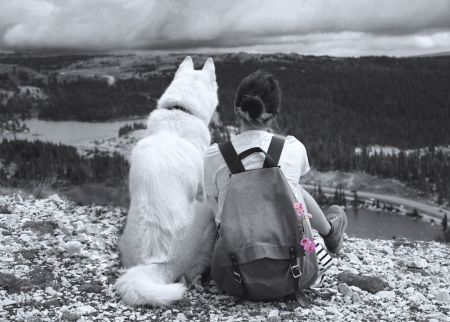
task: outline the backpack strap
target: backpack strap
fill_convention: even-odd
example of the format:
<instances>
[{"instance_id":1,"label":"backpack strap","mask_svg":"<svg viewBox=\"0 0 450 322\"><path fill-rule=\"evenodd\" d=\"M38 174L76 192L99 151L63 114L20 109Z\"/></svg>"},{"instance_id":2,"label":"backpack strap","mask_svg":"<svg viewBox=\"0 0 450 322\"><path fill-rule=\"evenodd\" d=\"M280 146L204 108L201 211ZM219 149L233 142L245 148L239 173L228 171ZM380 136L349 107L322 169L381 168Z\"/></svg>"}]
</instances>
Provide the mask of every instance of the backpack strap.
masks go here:
<instances>
[{"instance_id":1,"label":"backpack strap","mask_svg":"<svg viewBox=\"0 0 450 322\"><path fill-rule=\"evenodd\" d=\"M271 161L273 160L274 167L278 165L285 142L285 138L281 136L274 135L271 140L267 153L259 148L253 148L245 151L238 155L231 142L232 141L228 141L218 144L218 147L232 175L233 174L245 171L245 170L240 160L253 153L257 152L261 152L268 155L268 157L266 156L263 166L263 168L268 168L273 166Z\"/></svg>"},{"instance_id":2,"label":"backpack strap","mask_svg":"<svg viewBox=\"0 0 450 322\"><path fill-rule=\"evenodd\" d=\"M281 155L283 147L284 147L285 139L284 137L276 135L274 135L271 140L267 153L271 157L275 164L277 166L279 162ZM268 166L267 162L268 162L266 158L263 168Z\"/></svg>"},{"instance_id":3,"label":"backpack strap","mask_svg":"<svg viewBox=\"0 0 450 322\"><path fill-rule=\"evenodd\" d=\"M234 169L235 161L238 157L237 153L232 144L231 141L227 141L222 143L218 144L219 149L231 173L234 173Z\"/></svg>"}]
</instances>

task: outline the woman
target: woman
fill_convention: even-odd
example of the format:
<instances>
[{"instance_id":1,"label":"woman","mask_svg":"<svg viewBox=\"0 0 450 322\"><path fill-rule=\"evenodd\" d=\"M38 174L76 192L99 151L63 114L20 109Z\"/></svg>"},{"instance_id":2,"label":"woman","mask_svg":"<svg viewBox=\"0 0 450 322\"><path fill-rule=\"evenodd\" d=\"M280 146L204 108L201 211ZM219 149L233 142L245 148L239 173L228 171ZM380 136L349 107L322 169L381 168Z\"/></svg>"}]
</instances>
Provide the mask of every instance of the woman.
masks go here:
<instances>
[{"instance_id":1,"label":"woman","mask_svg":"<svg viewBox=\"0 0 450 322\"><path fill-rule=\"evenodd\" d=\"M258 147L265 151L268 149L273 133L271 126L280 110L281 100L281 93L278 83L271 74L260 70L244 78L238 88L234 104L235 113L240 122L240 134L231 138L231 142L238 154L253 147ZM286 136L285 142L278 165L283 173L298 201L304 204L312 216L310 220L312 228L318 231L323 238L329 252L336 254L341 250L343 242L343 235L347 226L347 217L341 207L335 206L330 207L326 216L322 211L312 196L300 186L299 179L310 170L306 150L302 143L292 136ZM205 157L205 190L207 195L215 197L218 202L218 210L215 220L219 225L223 205L230 179L230 171L220 152L217 144L213 144L207 151ZM245 170L262 168L264 160L264 153L255 153L242 160Z\"/></svg>"}]
</instances>

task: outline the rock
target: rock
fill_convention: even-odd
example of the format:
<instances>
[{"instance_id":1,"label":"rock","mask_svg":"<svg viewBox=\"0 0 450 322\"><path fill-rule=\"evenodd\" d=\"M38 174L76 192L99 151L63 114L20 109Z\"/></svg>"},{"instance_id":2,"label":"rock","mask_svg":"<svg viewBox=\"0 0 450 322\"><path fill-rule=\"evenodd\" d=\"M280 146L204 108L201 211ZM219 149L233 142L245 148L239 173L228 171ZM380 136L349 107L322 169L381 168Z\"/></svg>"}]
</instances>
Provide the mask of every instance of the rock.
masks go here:
<instances>
[{"instance_id":1,"label":"rock","mask_svg":"<svg viewBox=\"0 0 450 322\"><path fill-rule=\"evenodd\" d=\"M85 229L84 225L82 221L77 221L73 223L74 230L77 232L81 232L85 230Z\"/></svg>"},{"instance_id":2,"label":"rock","mask_svg":"<svg viewBox=\"0 0 450 322\"><path fill-rule=\"evenodd\" d=\"M161 314L162 315L160 316L165 318L169 315L167 314L171 314L171 310L167 310L165 311Z\"/></svg>"},{"instance_id":3,"label":"rock","mask_svg":"<svg viewBox=\"0 0 450 322\"><path fill-rule=\"evenodd\" d=\"M436 300L442 302L449 304L450 304L450 300L449 291L445 290L439 290L436 296Z\"/></svg>"},{"instance_id":4,"label":"rock","mask_svg":"<svg viewBox=\"0 0 450 322\"><path fill-rule=\"evenodd\" d=\"M408 267L417 268L423 268L428 266L428 264L426 260L421 258L417 256L410 258L408 258L406 262Z\"/></svg>"},{"instance_id":5,"label":"rock","mask_svg":"<svg viewBox=\"0 0 450 322\"><path fill-rule=\"evenodd\" d=\"M351 253L347 253L346 255L349 259L351 263L353 263L360 264L361 262L357 256L355 254Z\"/></svg>"},{"instance_id":6,"label":"rock","mask_svg":"<svg viewBox=\"0 0 450 322\"><path fill-rule=\"evenodd\" d=\"M407 298L411 301L417 306L421 304L426 300L425 295L424 297L421 293L417 293Z\"/></svg>"},{"instance_id":7,"label":"rock","mask_svg":"<svg viewBox=\"0 0 450 322\"><path fill-rule=\"evenodd\" d=\"M412 294L414 292L414 288L412 287L410 287L406 289L403 291L407 294Z\"/></svg>"},{"instance_id":8,"label":"rock","mask_svg":"<svg viewBox=\"0 0 450 322\"><path fill-rule=\"evenodd\" d=\"M348 272L344 272L337 275L338 280L349 285L353 285L358 287L361 289L374 294L382 290L389 285L384 281L377 277L364 275L359 275Z\"/></svg>"},{"instance_id":9,"label":"rock","mask_svg":"<svg viewBox=\"0 0 450 322\"><path fill-rule=\"evenodd\" d=\"M209 288L209 293L212 294L219 294L220 292L220 290L216 287L214 286Z\"/></svg>"},{"instance_id":10,"label":"rock","mask_svg":"<svg viewBox=\"0 0 450 322\"><path fill-rule=\"evenodd\" d=\"M351 296L352 292L346 283L341 283L337 288L339 292L344 294L348 296Z\"/></svg>"},{"instance_id":11,"label":"rock","mask_svg":"<svg viewBox=\"0 0 450 322\"><path fill-rule=\"evenodd\" d=\"M34 260L37 255L37 253L40 251L36 249L26 249L28 250L23 250L19 252L21 253L23 258L30 260Z\"/></svg>"},{"instance_id":12,"label":"rock","mask_svg":"<svg viewBox=\"0 0 450 322\"><path fill-rule=\"evenodd\" d=\"M54 223L50 221L28 221L23 224L23 229L27 229L28 228L34 232L39 233L44 235L48 233L53 235L55 227L58 226Z\"/></svg>"},{"instance_id":13,"label":"rock","mask_svg":"<svg viewBox=\"0 0 450 322\"><path fill-rule=\"evenodd\" d=\"M433 276L432 275L431 280L432 283L438 285L436 284L440 284L440 280L439 277L435 276Z\"/></svg>"},{"instance_id":14,"label":"rock","mask_svg":"<svg viewBox=\"0 0 450 322\"><path fill-rule=\"evenodd\" d=\"M347 272L358 275L359 271L354 268L350 267L346 265L342 265L339 267L339 271L340 270L344 272Z\"/></svg>"},{"instance_id":15,"label":"rock","mask_svg":"<svg viewBox=\"0 0 450 322\"><path fill-rule=\"evenodd\" d=\"M82 249L82 245L79 241L73 240L61 245L66 251L67 251L68 255L75 255L79 253Z\"/></svg>"},{"instance_id":16,"label":"rock","mask_svg":"<svg viewBox=\"0 0 450 322\"><path fill-rule=\"evenodd\" d=\"M271 317L278 317L279 315L279 311L277 310L271 310L268 315L269 319Z\"/></svg>"},{"instance_id":17,"label":"rock","mask_svg":"<svg viewBox=\"0 0 450 322\"><path fill-rule=\"evenodd\" d=\"M205 289L204 288L202 285L194 285L195 288L197 292L202 293L203 293Z\"/></svg>"},{"instance_id":18,"label":"rock","mask_svg":"<svg viewBox=\"0 0 450 322\"><path fill-rule=\"evenodd\" d=\"M192 310L186 310L188 311L183 311L183 314L188 318L193 318L194 316L194 314Z\"/></svg>"},{"instance_id":19,"label":"rock","mask_svg":"<svg viewBox=\"0 0 450 322\"><path fill-rule=\"evenodd\" d=\"M366 242L366 248L371 249L375 248L375 245L372 241L368 240Z\"/></svg>"},{"instance_id":20,"label":"rock","mask_svg":"<svg viewBox=\"0 0 450 322\"><path fill-rule=\"evenodd\" d=\"M380 291L375 294L376 295L381 298L384 299L391 301L394 300L396 295L395 292L391 291Z\"/></svg>"},{"instance_id":21,"label":"rock","mask_svg":"<svg viewBox=\"0 0 450 322\"><path fill-rule=\"evenodd\" d=\"M434 319L438 321L447 321L448 319L447 315L441 312L436 312L438 313L432 313L425 316L425 318L430 319L427 321L432 321L430 320Z\"/></svg>"},{"instance_id":22,"label":"rock","mask_svg":"<svg viewBox=\"0 0 450 322\"><path fill-rule=\"evenodd\" d=\"M391 255L393 254L393 250L390 248L384 247L386 248L381 249L380 252L387 255Z\"/></svg>"},{"instance_id":23,"label":"rock","mask_svg":"<svg viewBox=\"0 0 450 322\"><path fill-rule=\"evenodd\" d=\"M5 306L3 307L11 305L18 303L16 301L8 299L4 299L4 300L0 302L1 306Z\"/></svg>"},{"instance_id":24,"label":"rock","mask_svg":"<svg viewBox=\"0 0 450 322\"><path fill-rule=\"evenodd\" d=\"M93 307L89 305L84 305L86 306L81 306L76 308L76 311L82 314L82 315L87 314L91 314L97 312L97 310Z\"/></svg>"},{"instance_id":25,"label":"rock","mask_svg":"<svg viewBox=\"0 0 450 322\"><path fill-rule=\"evenodd\" d=\"M52 287L48 287L44 289L46 290L45 291L48 295L53 296L57 294L57 290L56 292Z\"/></svg>"},{"instance_id":26,"label":"rock","mask_svg":"<svg viewBox=\"0 0 450 322\"><path fill-rule=\"evenodd\" d=\"M12 232L8 231L9 230L1 229L0 227L0 236L11 236L12 234Z\"/></svg>"},{"instance_id":27,"label":"rock","mask_svg":"<svg viewBox=\"0 0 450 322\"><path fill-rule=\"evenodd\" d=\"M61 221L59 221L58 224L58 228L65 234L69 236L71 236L73 231L73 230L67 226Z\"/></svg>"},{"instance_id":28,"label":"rock","mask_svg":"<svg viewBox=\"0 0 450 322\"><path fill-rule=\"evenodd\" d=\"M40 287L38 288L43 289L47 286L49 286L53 284L54 278L53 273L49 268L45 267L36 266L35 268L28 273L27 285L35 287Z\"/></svg>"},{"instance_id":29,"label":"rock","mask_svg":"<svg viewBox=\"0 0 450 322\"><path fill-rule=\"evenodd\" d=\"M398 247L402 246L405 247L416 248L416 243L410 242L399 241L395 241L393 244L393 246Z\"/></svg>"},{"instance_id":30,"label":"rock","mask_svg":"<svg viewBox=\"0 0 450 322\"><path fill-rule=\"evenodd\" d=\"M48 199L56 202L63 202L59 196L58 194L54 194L50 196L49 195Z\"/></svg>"},{"instance_id":31,"label":"rock","mask_svg":"<svg viewBox=\"0 0 450 322\"><path fill-rule=\"evenodd\" d=\"M357 292L353 292L352 295L352 302L357 304L362 302L362 301L358 293Z\"/></svg>"},{"instance_id":32,"label":"rock","mask_svg":"<svg viewBox=\"0 0 450 322\"><path fill-rule=\"evenodd\" d=\"M281 302L278 306L280 310L286 310L284 311L288 310L288 307L286 303Z\"/></svg>"},{"instance_id":33,"label":"rock","mask_svg":"<svg viewBox=\"0 0 450 322\"><path fill-rule=\"evenodd\" d=\"M186 317L183 313L178 313L176 317L177 320L182 321L186 321L187 318Z\"/></svg>"},{"instance_id":34,"label":"rock","mask_svg":"<svg viewBox=\"0 0 450 322\"><path fill-rule=\"evenodd\" d=\"M39 305L42 305L44 307L49 308L53 306L56 307L61 307L61 303L56 299L52 300L50 300L42 303Z\"/></svg>"},{"instance_id":35,"label":"rock","mask_svg":"<svg viewBox=\"0 0 450 322\"><path fill-rule=\"evenodd\" d=\"M84 233L82 233L78 235L77 238L78 241L83 242L87 241L89 239L87 235Z\"/></svg>"},{"instance_id":36,"label":"rock","mask_svg":"<svg viewBox=\"0 0 450 322\"><path fill-rule=\"evenodd\" d=\"M310 312L310 310L308 309L304 309L301 307L299 307L294 310L294 314L298 317L307 316Z\"/></svg>"},{"instance_id":37,"label":"rock","mask_svg":"<svg viewBox=\"0 0 450 322\"><path fill-rule=\"evenodd\" d=\"M405 271L409 271L413 273L418 273L422 275L423 276L431 276L431 274L426 270L424 270L421 268L408 267Z\"/></svg>"},{"instance_id":38,"label":"rock","mask_svg":"<svg viewBox=\"0 0 450 322\"><path fill-rule=\"evenodd\" d=\"M311 310L314 315L321 316L325 316L326 314L326 312L321 310L313 309Z\"/></svg>"},{"instance_id":39,"label":"rock","mask_svg":"<svg viewBox=\"0 0 450 322\"><path fill-rule=\"evenodd\" d=\"M96 283L86 283L79 286L78 290L82 292L91 293L101 293L103 289L103 288L100 284Z\"/></svg>"}]
</instances>

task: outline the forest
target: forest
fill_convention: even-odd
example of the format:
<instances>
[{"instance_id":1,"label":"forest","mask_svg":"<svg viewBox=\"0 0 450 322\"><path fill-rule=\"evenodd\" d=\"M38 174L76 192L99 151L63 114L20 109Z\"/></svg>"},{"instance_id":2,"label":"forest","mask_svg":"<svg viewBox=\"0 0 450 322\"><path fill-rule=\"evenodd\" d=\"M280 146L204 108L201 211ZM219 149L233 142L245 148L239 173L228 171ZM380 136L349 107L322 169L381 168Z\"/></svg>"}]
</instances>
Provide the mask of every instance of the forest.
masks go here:
<instances>
[{"instance_id":1,"label":"forest","mask_svg":"<svg viewBox=\"0 0 450 322\"><path fill-rule=\"evenodd\" d=\"M212 127L213 141L226 139L226 125L236 125L233 109L233 102L236 89L243 78L258 69L263 69L273 74L278 79L283 93L282 106L277 119L276 132L293 135L306 146L310 163L319 170L361 170L374 175L399 179L427 195L436 195L440 203L450 200L449 154L439 147L450 145L450 56L415 58L372 57L342 58L289 55L279 55L254 56L244 60L232 56L215 62L219 93L219 113L223 125ZM40 118L54 120L104 121L146 115L155 108L157 99L173 79L173 70L165 73L149 73L140 78L118 79L113 87L97 78L79 78L69 81L60 79L56 73L50 73L46 79L21 76L15 78L15 85L29 85L43 88L48 100L39 100L25 96L13 96L0 106L0 114L21 113L25 118L32 109L38 110ZM22 65L37 71L43 69L51 70L56 66L62 65L77 61L77 56L68 56L67 61L62 56L53 60L36 60ZM398 147L401 152L397 154L369 153L368 147L374 145ZM0 76L0 88L11 85L11 75ZM1 58L0 63L22 64L18 58L14 61ZM360 153L355 152L355 148L360 148Z\"/></svg>"},{"instance_id":2,"label":"forest","mask_svg":"<svg viewBox=\"0 0 450 322\"><path fill-rule=\"evenodd\" d=\"M0 144L0 150L1 162L3 166L0 170L0 185L12 187L23 187L31 181L44 181L50 179L55 183L62 186L73 185L78 185L84 183L100 183L110 186L116 186L127 182L129 167L128 163L123 156L116 153L111 155L97 151L95 151L88 157L80 155L75 147L59 144L37 141L30 142L26 140L9 140L4 139ZM12 167L12 170L6 171Z\"/></svg>"}]
</instances>

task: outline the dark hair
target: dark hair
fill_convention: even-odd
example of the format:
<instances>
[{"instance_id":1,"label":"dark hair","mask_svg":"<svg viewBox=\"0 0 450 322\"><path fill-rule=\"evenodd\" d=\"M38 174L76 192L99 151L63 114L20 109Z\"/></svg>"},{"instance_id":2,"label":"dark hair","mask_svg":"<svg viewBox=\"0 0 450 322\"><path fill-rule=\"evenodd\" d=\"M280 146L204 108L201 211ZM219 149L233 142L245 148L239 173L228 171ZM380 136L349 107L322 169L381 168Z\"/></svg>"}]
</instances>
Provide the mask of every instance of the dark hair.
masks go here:
<instances>
[{"instance_id":1,"label":"dark hair","mask_svg":"<svg viewBox=\"0 0 450 322\"><path fill-rule=\"evenodd\" d=\"M281 103L281 91L278 84L273 75L270 74L262 70L258 70L242 80L237 90L234 105L239 117L253 124L261 126L265 125L265 122L275 117L279 111ZM262 119L260 117L263 113L273 114Z\"/></svg>"}]
</instances>

